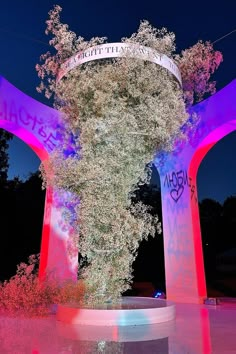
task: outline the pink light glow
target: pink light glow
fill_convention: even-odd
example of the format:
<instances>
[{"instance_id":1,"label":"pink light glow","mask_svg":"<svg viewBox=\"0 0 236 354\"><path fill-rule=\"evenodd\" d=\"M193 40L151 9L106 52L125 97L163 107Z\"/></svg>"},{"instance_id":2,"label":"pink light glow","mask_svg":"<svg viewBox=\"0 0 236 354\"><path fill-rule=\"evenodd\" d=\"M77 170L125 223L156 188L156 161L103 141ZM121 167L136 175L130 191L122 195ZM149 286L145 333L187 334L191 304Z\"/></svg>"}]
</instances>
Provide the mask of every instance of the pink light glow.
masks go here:
<instances>
[{"instance_id":1,"label":"pink light glow","mask_svg":"<svg viewBox=\"0 0 236 354\"><path fill-rule=\"evenodd\" d=\"M206 290L198 207L196 178L198 168L204 156L216 142L236 128L236 102L235 98L236 88L236 79L222 90L194 107L193 110L199 115L200 120L195 133L189 132L189 142L179 146L178 150L166 156L165 166L158 165L158 155L155 162L160 174L162 193L162 204L166 281L167 296L169 300L200 303L206 296ZM52 151L60 142L60 138L57 133L57 129L60 119L60 113L53 109L34 100L17 89L4 79L0 77L0 127L16 135L31 147L42 161L47 159ZM65 228L62 224L63 217L57 201L57 191L48 189L45 204L45 210L41 250L40 275L41 280L47 271L54 271L56 276L60 279L77 279L78 251L70 245L70 228ZM71 198L65 195L65 202Z\"/></svg>"},{"instance_id":2,"label":"pink light glow","mask_svg":"<svg viewBox=\"0 0 236 354\"><path fill-rule=\"evenodd\" d=\"M155 163L160 175L162 196L162 209L163 221L165 262L167 299L183 302L191 302L200 303L207 296L206 292L205 275L203 257L198 205L196 180L198 168L203 158L212 147L216 143L225 136L236 129L236 102L235 98L236 88L236 79L233 82L217 93L206 100L193 107L193 112L197 113L199 118L199 122L194 132L189 131L189 142L175 145L179 148L167 155L164 166L159 161L157 156Z\"/></svg>"},{"instance_id":3,"label":"pink light glow","mask_svg":"<svg viewBox=\"0 0 236 354\"><path fill-rule=\"evenodd\" d=\"M203 346L203 351L202 349L203 354L208 354L212 353L211 343L210 334L210 328L209 313L208 309L204 308L202 308L200 313L201 315L201 326L202 330Z\"/></svg>"},{"instance_id":4,"label":"pink light glow","mask_svg":"<svg viewBox=\"0 0 236 354\"><path fill-rule=\"evenodd\" d=\"M36 153L41 161L47 160L50 154L53 150L60 142L60 138L57 133L57 128L60 123L60 113L52 108L40 103L23 93L8 82L5 78L0 77L0 127L12 133L21 139ZM39 274L40 279L44 278L46 272L50 272L54 271L54 276L61 280L68 279L77 279L77 264L78 250L76 255L72 257L67 254L68 233L63 232L57 225L58 220L61 219L60 215L60 211L55 202L55 191L51 190L47 190L42 234L41 251Z\"/></svg>"},{"instance_id":5,"label":"pink light glow","mask_svg":"<svg viewBox=\"0 0 236 354\"><path fill-rule=\"evenodd\" d=\"M51 217L52 201L52 191L51 189L47 189L45 204L44 216L44 220L42 234L41 249L40 256L39 277L42 281L45 277L47 269L48 257L49 244L50 232L50 221Z\"/></svg>"}]
</instances>

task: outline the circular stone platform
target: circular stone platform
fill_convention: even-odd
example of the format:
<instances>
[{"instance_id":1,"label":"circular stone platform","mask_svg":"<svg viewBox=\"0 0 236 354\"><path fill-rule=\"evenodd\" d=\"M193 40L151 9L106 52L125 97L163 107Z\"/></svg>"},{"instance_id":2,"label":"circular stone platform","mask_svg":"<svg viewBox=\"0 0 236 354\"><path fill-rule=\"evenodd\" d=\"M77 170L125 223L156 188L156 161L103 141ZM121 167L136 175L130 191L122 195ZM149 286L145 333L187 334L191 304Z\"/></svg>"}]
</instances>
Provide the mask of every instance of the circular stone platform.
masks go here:
<instances>
[{"instance_id":1,"label":"circular stone platform","mask_svg":"<svg viewBox=\"0 0 236 354\"><path fill-rule=\"evenodd\" d=\"M128 296L122 298L121 303L117 304L104 304L93 309L91 308L82 308L75 304L68 304L58 305L57 314L56 316L57 320L65 323L98 326L123 326L144 325L148 325L160 323L173 320L175 317L175 307L174 303L167 300L144 297L134 297Z\"/></svg>"},{"instance_id":2,"label":"circular stone platform","mask_svg":"<svg viewBox=\"0 0 236 354\"><path fill-rule=\"evenodd\" d=\"M102 340L112 342L143 342L152 341L160 339L167 338L173 334L175 330L175 321L169 321L161 323L148 325L128 326L98 326L92 325L70 324L57 321L56 324L56 328L57 334L61 337L73 340L97 342Z\"/></svg>"}]
</instances>

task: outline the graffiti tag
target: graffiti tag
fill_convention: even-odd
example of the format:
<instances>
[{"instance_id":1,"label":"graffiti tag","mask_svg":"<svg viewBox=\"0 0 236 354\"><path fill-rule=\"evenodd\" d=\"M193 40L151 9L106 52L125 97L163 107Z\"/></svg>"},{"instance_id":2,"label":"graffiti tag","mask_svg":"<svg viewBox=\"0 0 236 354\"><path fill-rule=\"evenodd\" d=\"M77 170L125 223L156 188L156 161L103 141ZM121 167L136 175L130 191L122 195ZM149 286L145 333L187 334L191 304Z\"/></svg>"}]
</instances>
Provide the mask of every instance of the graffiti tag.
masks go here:
<instances>
[{"instance_id":1,"label":"graffiti tag","mask_svg":"<svg viewBox=\"0 0 236 354\"><path fill-rule=\"evenodd\" d=\"M58 137L56 132L52 132L48 131L48 127L45 126L45 123L43 118L33 114L29 113L25 107L21 106L18 107L13 100L10 104L6 101L3 101L0 106L0 120L3 120L15 123L26 128L26 129L31 131L37 134L39 138L46 146L49 151L52 151L58 144Z\"/></svg>"},{"instance_id":2,"label":"graffiti tag","mask_svg":"<svg viewBox=\"0 0 236 354\"><path fill-rule=\"evenodd\" d=\"M197 197L195 192L196 188L192 181L192 179L188 174L186 170L181 170L177 171L173 171L165 175L164 186L165 187L167 187L170 191L170 195L172 199L173 200L177 203L182 195L186 187L190 189L191 193L191 199L195 198L195 201L197 201Z\"/></svg>"}]
</instances>

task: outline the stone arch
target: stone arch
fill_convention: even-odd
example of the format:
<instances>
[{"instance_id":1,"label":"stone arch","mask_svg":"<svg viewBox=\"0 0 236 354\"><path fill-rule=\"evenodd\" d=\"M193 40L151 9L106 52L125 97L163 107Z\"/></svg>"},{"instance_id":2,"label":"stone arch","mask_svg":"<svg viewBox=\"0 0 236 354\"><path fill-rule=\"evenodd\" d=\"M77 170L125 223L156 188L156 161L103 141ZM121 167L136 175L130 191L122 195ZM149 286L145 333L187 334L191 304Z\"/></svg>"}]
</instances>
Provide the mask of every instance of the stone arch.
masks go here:
<instances>
[{"instance_id":1,"label":"stone arch","mask_svg":"<svg viewBox=\"0 0 236 354\"><path fill-rule=\"evenodd\" d=\"M43 104L26 95L15 87L2 77L0 77L0 127L12 133L25 142L38 156L41 161L47 160L50 154L60 142L60 138L57 133L57 129L59 124L60 113L54 109ZM39 274L40 278L43 278L47 272L54 275L58 280L71 279L76 279L77 273L77 262L78 256L75 252L68 257L69 229L65 229L62 221L61 208L58 208L58 191L49 188L46 193L43 225L41 247L41 252ZM64 194L63 199L70 197L66 194Z\"/></svg>"},{"instance_id":2,"label":"stone arch","mask_svg":"<svg viewBox=\"0 0 236 354\"><path fill-rule=\"evenodd\" d=\"M202 161L206 155L211 149L217 143L226 136L233 132L234 131L236 131L236 119L232 119L225 123L224 123L217 128L216 128L205 137L199 145L193 156L191 160L190 167L190 171L195 174L197 174L197 172Z\"/></svg>"},{"instance_id":3,"label":"stone arch","mask_svg":"<svg viewBox=\"0 0 236 354\"><path fill-rule=\"evenodd\" d=\"M162 160L160 155L156 157L154 162L159 170L161 178L164 239L166 279L167 297L176 301L185 302L193 302L198 303L203 301L207 297L200 226L197 193L196 177L198 168L202 159L215 143L231 132L236 129L236 102L235 98L236 88L236 79L224 88L209 98L193 107L191 113L197 113L199 120L195 130L188 133L188 141L183 144L176 143L176 149L172 152L164 156L164 164L161 164Z\"/></svg>"},{"instance_id":4,"label":"stone arch","mask_svg":"<svg viewBox=\"0 0 236 354\"><path fill-rule=\"evenodd\" d=\"M192 112L198 113L199 121L195 131L189 132L189 140L184 144L176 144L176 149L171 153L165 154L163 163L162 154L155 156L154 163L160 176L162 203L166 284L167 298L176 301L198 303L203 301L206 296L206 288L197 195L196 184L196 173L201 160L209 149L222 137L235 129L236 105L235 95L236 91L236 79L227 86L206 100L193 107ZM16 135L27 143L37 154L41 160L45 160L60 142L60 137L56 134L60 118L59 112L27 96L1 77L0 82L0 126ZM41 252L40 271L40 278L44 277L45 273L53 271L55 276L60 280L77 278L78 256L78 250L73 248L70 243L70 228L63 224L63 216L57 202L62 200L66 202L70 200L70 193L48 189L46 195Z\"/></svg>"}]
</instances>

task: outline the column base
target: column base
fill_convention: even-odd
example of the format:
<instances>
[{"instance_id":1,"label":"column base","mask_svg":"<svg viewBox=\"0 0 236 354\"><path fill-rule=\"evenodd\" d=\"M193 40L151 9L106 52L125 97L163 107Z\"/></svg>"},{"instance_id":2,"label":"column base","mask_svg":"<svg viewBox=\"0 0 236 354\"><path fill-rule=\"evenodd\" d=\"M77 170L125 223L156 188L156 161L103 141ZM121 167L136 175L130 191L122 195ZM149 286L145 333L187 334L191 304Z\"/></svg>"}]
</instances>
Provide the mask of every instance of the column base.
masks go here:
<instances>
[{"instance_id":1,"label":"column base","mask_svg":"<svg viewBox=\"0 0 236 354\"><path fill-rule=\"evenodd\" d=\"M206 301L207 296L193 296L191 297L182 295L182 296L171 295L167 295L167 300L169 300L177 303L181 303L198 304L204 304L205 299Z\"/></svg>"}]
</instances>

